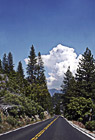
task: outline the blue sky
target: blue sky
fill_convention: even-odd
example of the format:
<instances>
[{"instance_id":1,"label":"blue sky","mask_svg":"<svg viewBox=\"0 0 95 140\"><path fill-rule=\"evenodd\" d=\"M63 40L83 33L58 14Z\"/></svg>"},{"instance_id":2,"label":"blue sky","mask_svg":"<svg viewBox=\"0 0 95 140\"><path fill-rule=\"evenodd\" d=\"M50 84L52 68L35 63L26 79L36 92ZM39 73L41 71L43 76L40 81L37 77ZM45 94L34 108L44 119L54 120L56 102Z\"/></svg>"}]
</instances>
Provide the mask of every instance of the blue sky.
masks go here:
<instances>
[{"instance_id":1,"label":"blue sky","mask_svg":"<svg viewBox=\"0 0 95 140\"><path fill-rule=\"evenodd\" d=\"M61 44L74 48L76 53L79 54L84 52L86 47L89 47L92 51L93 55L95 55L95 0L0 0L0 54L1 58L4 53L8 53L10 50L13 54L14 60L15 65L17 66L18 61L22 60L23 66L25 69L25 64L24 60L29 54L30 48L33 44L37 54L39 51L43 54L48 54L51 49L59 44Z\"/></svg>"}]
</instances>

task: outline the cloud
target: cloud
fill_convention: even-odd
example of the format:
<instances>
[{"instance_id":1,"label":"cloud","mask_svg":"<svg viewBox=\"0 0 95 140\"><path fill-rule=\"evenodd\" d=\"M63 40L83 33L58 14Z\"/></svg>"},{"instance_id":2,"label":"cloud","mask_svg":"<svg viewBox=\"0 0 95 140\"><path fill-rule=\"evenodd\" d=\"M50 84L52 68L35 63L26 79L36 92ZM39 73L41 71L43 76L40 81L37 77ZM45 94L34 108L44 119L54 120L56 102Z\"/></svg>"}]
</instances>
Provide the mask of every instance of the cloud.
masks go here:
<instances>
[{"instance_id":1,"label":"cloud","mask_svg":"<svg viewBox=\"0 0 95 140\"><path fill-rule=\"evenodd\" d=\"M29 58L25 58L24 60L27 65L29 61Z\"/></svg>"},{"instance_id":2,"label":"cloud","mask_svg":"<svg viewBox=\"0 0 95 140\"><path fill-rule=\"evenodd\" d=\"M74 75L76 71L79 61L82 57L82 55L77 56L77 54L76 54L74 49L66 46L64 46L60 44L59 44L50 51L49 54L45 55L42 55L42 57L46 71L47 75L48 74L47 78L47 82L48 88L53 88L60 89L60 87L62 83L64 75L64 74L67 70L68 66L70 66L70 69L73 74ZM29 60L28 58L27 58L25 59L24 59L26 63L27 65Z\"/></svg>"},{"instance_id":3,"label":"cloud","mask_svg":"<svg viewBox=\"0 0 95 140\"><path fill-rule=\"evenodd\" d=\"M75 74L79 61L82 56L82 55L77 56L77 55L74 50L73 48L70 48L66 46L64 46L60 44L59 44L50 51L49 54L45 55L42 55L42 58L44 62L44 65L48 73L47 81L48 87L49 88L57 88L59 89L61 85L63 80L64 74L67 70L68 66L70 66L70 70L71 70L73 74Z\"/></svg>"}]
</instances>

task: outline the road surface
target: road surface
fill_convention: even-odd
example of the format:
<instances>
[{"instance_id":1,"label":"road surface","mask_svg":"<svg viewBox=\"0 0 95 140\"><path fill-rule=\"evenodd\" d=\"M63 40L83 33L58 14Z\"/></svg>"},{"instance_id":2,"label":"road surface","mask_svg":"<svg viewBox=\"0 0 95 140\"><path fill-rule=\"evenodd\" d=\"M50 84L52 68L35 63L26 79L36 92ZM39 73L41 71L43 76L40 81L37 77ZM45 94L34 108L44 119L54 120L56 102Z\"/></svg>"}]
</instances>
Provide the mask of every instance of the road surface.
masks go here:
<instances>
[{"instance_id":1,"label":"road surface","mask_svg":"<svg viewBox=\"0 0 95 140\"><path fill-rule=\"evenodd\" d=\"M71 126L63 117L59 116L60 117L55 117L51 119L38 123L16 131L0 136L0 140L37 140L35 139L42 140L90 140L92 139L88 137Z\"/></svg>"}]
</instances>

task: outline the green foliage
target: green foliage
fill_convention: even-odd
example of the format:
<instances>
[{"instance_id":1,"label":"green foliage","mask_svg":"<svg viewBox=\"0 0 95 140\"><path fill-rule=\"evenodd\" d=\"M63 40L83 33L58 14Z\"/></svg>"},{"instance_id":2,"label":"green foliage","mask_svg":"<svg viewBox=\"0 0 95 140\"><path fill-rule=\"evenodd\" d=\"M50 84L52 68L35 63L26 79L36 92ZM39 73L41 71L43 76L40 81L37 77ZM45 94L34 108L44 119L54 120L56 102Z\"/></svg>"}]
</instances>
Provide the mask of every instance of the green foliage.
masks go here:
<instances>
[{"instance_id":1,"label":"green foliage","mask_svg":"<svg viewBox=\"0 0 95 140\"><path fill-rule=\"evenodd\" d=\"M55 108L55 113L56 115L60 115L61 114L60 109L60 104L58 103Z\"/></svg>"},{"instance_id":2,"label":"green foliage","mask_svg":"<svg viewBox=\"0 0 95 140\"><path fill-rule=\"evenodd\" d=\"M49 110L50 112L51 108L51 103L52 105L51 101L51 97L46 87L46 85L42 84L43 85L36 83L38 84L34 83L32 84L27 86L25 90L26 91L25 95L32 100L34 100L36 102L46 110Z\"/></svg>"},{"instance_id":3,"label":"green foliage","mask_svg":"<svg viewBox=\"0 0 95 140\"><path fill-rule=\"evenodd\" d=\"M79 123L80 122L83 122L83 118L79 117L81 118L78 118Z\"/></svg>"},{"instance_id":4,"label":"green foliage","mask_svg":"<svg viewBox=\"0 0 95 140\"><path fill-rule=\"evenodd\" d=\"M25 85L24 80L20 75L19 77L18 73L14 72L15 73L10 73L9 78L9 80L7 84L7 89L11 92L20 94L24 92L24 87Z\"/></svg>"},{"instance_id":5,"label":"green foliage","mask_svg":"<svg viewBox=\"0 0 95 140\"><path fill-rule=\"evenodd\" d=\"M66 117L68 117L68 119L75 120L81 120L82 122L82 118L84 122L86 118L87 115L89 120L90 113L90 109L93 108L93 103L91 99L89 99L91 98L87 99L83 97L77 97L79 98L72 97L70 100L70 102L67 106L66 111L65 109Z\"/></svg>"},{"instance_id":6,"label":"green foliage","mask_svg":"<svg viewBox=\"0 0 95 140\"><path fill-rule=\"evenodd\" d=\"M17 126L18 122L17 121L14 117L10 116L8 116L6 120L7 122L8 123L13 126Z\"/></svg>"},{"instance_id":7,"label":"green foliage","mask_svg":"<svg viewBox=\"0 0 95 140\"><path fill-rule=\"evenodd\" d=\"M13 72L14 65L13 62L13 57L11 52L9 52L8 57L8 70L9 74L11 72Z\"/></svg>"},{"instance_id":8,"label":"green foliage","mask_svg":"<svg viewBox=\"0 0 95 140\"><path fill-rule=\"evenodd\" d=\"M27 116L31 117L37 114L41 115L39 114L45 110L39 105L32 100L28 98L23 95L19 96L18 96L14 94L8 93L5 95L4 102L7 103L8 103L12 105L14 104L15 106L10 110L9 111L10 115L14 116L14 117L26 114Z\"/></svg>"},{"instance_id":9,"label":"green foliage","mask_svg":"<svg viewBox=\"0 0 95 140\"><path fill-rule=\"evenodd\" d=\"M44 68L44 64L41 57L41 53L39 51L38 55L38 59L37 72L37 82L42 85L42 84L46 85L46 81L44 72L45 72Z\"/></svg>"},{"instance_id":10,"label":"green foliage","mask_svg":"<svg viewBox=\"0 0 95 140\"><path fill-rule=\"evenodd\" d=\"M86 122L85 127L87 129L91 131L94 131L95 129L95 121L88 121L90 122Z\"/></svg>"},{"instance_id":11,"label":"green foliage","mask_svg":"<svg viewBox=\"0 0 95 140\"><path fill-rule=\"evenodd\" d=\"M57 93L56 93L52 96L52 100L53 106L57 105L58 103L63 101L63 94Z\"/></svg>"},{"instance_id":12,"label":"green foliage","mask_svg":"<svg viewBox=\"0 0 95 140\"><path fill-rule=\"evenodd\" d=\"M17 72L18 76L21 80L22 77L24 80L24 72L21 61L20 61L18 65Z\"/></svg>"},{"instance_id":13,"label":"green foliage","mask_svg":"<svg viewBox=\"0 0 95 140\"><path fill-rule=\"evenodd\" d=\"M63 111L66 110L67 110L67 105L69 104L71 97L76 97L77 96L76 91L76 82L74 77L73 76L71 70L70 72L70 67L69 66L65 74L63 75L65 75L64 78L62 86L61 84L61 89L63 92L64 93L63 98L63 105L64 103Z\"/></svg>"},{"instance_id":14,"label":"green foliage","mask_svg":"<svg viewBox=\"0 0 95 140\"><path fill-rule=\"evenodd\" d=\"M79 64L79 66L77 70L76 76L78 93L79 96L83 96L87 98L91 98L95 99L95 67L93 55L92 55L90 50L87 48L86 47L86 51L85 51L81 60Z\"/></svg>"},{"instance_id":15,"label":"green foliage","mask_svg":"<svg viewBox=\"0 0 95 140\"><path fill-rule=\"evenodd\" d=\"M5 90L1 90L0 93L0 98L4 96L6 93L6 91Z\"/></svg>"},{"instance_id":16,"label":"green foliage","mask_svg":"<svg viewBox=\"0 0 95 140\"><path fill-rule=\"evenodd\" d=\"M6 52L3 57L3 63L2 61L3 67L3 71L4 73L8 73L8 60L6 54Z\"/></svg>"},{"instance_id":17,"label":"green foliage","mask_svg":"<svg viewBox=\"0 0 95 140\"><path fill-rule=\"evenodd\" d=\"M2 62L0 58L0 73L4 72L3 71L2 66Z\"/></svg>"},{"instance_id":18,"label":"green foliage","mask_svg":"<svg viewBox=\"0 0 95 140\"><path fill-rule=\"evenodd\" d=\"M84 123L84 124L88 121L90 117L93 119L95 110L94 108L95 104L95 62L93 56L88 48L86 48L86 50L82 56L82 58L79 63L78 68L76 73L75 78L73 77L71 72L70 71L70 66L65 74L65 75L62 86L61 85L62 90L65 94L63 95L64 115L69 119L73 120L77 120ZM90 111L91 109L92 111L92 112Z\"/></svg>"},{"instance_id":19,"label":"green foliage","mask_svg":"<svg viewBox=\"0 0 95 140\"><path fill-rule=\"evenodd\" d=\"M71 70L70 72L70 67L68 67L67 72L63 75L66 75L64 77L63 84L61 86L61 90L62 90L64 94L63 99L64 97L64 102L65 104L64 105L69 103L70 98L73 96L74 97L75 96L76 97L77 96L76 91L76 82L74 77L73 76Z\"/></svg>"},{"instance_id":20,"label":"green foliage","mask_svg":"<svg viewBox=\"0 0 95 140\"><path fill-rule=\"evenodd\" d=\"M28 58L29 58L28 64L27 67L28 80L30 83L34 83L36 80L37 73L36 75L37 71L36 73L37 65L37 61L35 51L33 44L30 51L30 54Z\"/></svg>"},{"instance_id":21,"label":"green foliage","mask_svg":"<svg viewBox=\"0 0 95 140\"><path fill-rule=\"evenodd\" d=\"M37 104L36 105L38 111L37 112L38 116L39 115L43 112L44 112L44 109L42 108L43 107Z\"/></svg>"},{"instance_id":22,"label":"green foliage","mask_svg":"<svg viewBox=\"0 0 95 140\"><path fill-rule=\"evenodd\" d=\"M73 76L70 70L70 67L68 67L67 72L63 75L65 75L64 78L62 86L61 84L61 90L64 92L62 93L67 93L71 85L71 81L73 78Z\"/></svg>"},{"instance_id":23,"label":"green foliage","mask_svg":"<svg viewBox=\"0 0 95 140\"><path fill-rule=\"evenodd\" d=\"M39 116L39 117L41 120L44 119L44 113L42 111Z\"/></svg>"},{"instance_id":24,"label":"green foliage","mask_svg":"<svg viewBox=\"0 0 95 140\"><path fill-rule=\"evenodd\" d=\"M44 113L43 115L44 110L50 111L52 112L51 104L52 104L50 95L47 88L46 80L44 72L44 65L41 57L41 53L38 53L38 59L36 56L34 46L33 48L33 44L30 51L28 66L27 64L27 71L28 77L26 78L24 77L24 73L21 61L19 63L17 69L17 71L14 70L13 57L11 52L8 53L8 57L5 53L1 62L0 60L0 96L1 100L0 101L7 105L8 107L7 112L8 110L9 115L10 115L7 121L9 123L11 123L11 119L12 120L12 124L10 124L16 126L15 125L15 118L16 120L22 116L24 117L27 116L27 118L32 117L38 114L42 120L44 116ZM2 69L4 70L1 70Z\"/></svg>"},{"instance_id":25,"label":"green foliage","mask_svg":"<svg viewBox=\"0 0 95 140\"><path fill-rule=\"evenodd\" d=\"M9 114L14 117L16 118L18 115L19 107L17 106L15 106L9 110Z\"/></svg>"}]
</instances>

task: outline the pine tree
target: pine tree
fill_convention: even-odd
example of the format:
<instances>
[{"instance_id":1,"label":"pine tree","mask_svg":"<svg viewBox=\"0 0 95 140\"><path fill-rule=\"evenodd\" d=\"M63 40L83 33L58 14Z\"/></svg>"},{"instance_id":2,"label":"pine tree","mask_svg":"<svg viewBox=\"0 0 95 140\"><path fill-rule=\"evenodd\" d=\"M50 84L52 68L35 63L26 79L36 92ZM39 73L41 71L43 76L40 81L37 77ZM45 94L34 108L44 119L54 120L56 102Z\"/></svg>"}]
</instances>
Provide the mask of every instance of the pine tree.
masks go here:
<instances>
[{"instance_id":1,"label":"pine tree","mask_svg":"<svg viewBox=\"0 0 95 140\"><path fill-rule=\"evenodd\" d=\"M28 56L29 60L28 62L27 69L28 79L30 83L32 83L36 81L37 73L36 75L37 70L36 72L37 66L37 60L34 47L33 44L30 51L30 55Z\"/></svg>"},{"instance_id":2,"label":"pine tree","mask_svg":"<svg viewBox=\"0 0 95 140\"><path fill-rule=\"evenodd\" d=\"M2 61L3 67L3 71L4 73L8 73L8 62L6 54L6 52L3 57L3 63Z\"/></svg>"},{"instance_id":3,"label":"pine tree","mask_svg":"<svg viewBox=\"0 0 95 140\"><path fill-rule=\"evenodd\" d=\"M13 62L13 57L11 52L9 52L8 57L8 72L13 72L14 65Z\"/></svg>"},{"instance_id":4,"label":"pine tree","mask_svg":"<svg viewBox=\"0 0 95 140\"><path fill-rule=\"evenodd\" d=\"M72 78L73 77L71 71L70 72L70 67L68 67L67 71L64 75L63 85L62 83L61 88L61 92L62 90L64 94L64 91L66 93L70 85L70 81Z\"/></svg>"},{"instance_id":5,"label":"pine tree","mask_svg":"<svg viewBox=\"0 0 95 140\"><path fill-rule=\"evenodd\" d=\"M60 103L57 103L57 104L55 108L55 113L56 115L60 115L61 114L60 109Z\"/></svg>"},{"instance_id":6,"label":"pine tree","mask_svg":"<svg viewBox=\"0 0 95 140\"><path fill-rule=\"evenodd\" d=\"M44 72L45 72L44 68L44 64L41 57L41 53L39 51L38 56L38 60L37 75L37 80L39 84L40 89L40 93L39 91L37 95L38 97L38 101L42 107L46 110L51 110L51 97L49 92L48 91L47 87L46 78Z\"/></svg>"},{"instance_id":7,"label":"pine tree","mask_svg":"<svg viewBox=\"0 0 95 140\"><path fill-rule=\"evenodd\" d=\"M28 90L27 95L31 100L33 100L43 107L46 110L51 110L51 106L50 108L51 102L51 98L47 88L45 75L44 74L44 67L43 63L40 52L38 55L38 63L37 61L36 54L35 56L35 51L33 45L32 46L30 52L29 59L27 67L28 80L30 83L30 84L27 89Z\"/></svg>"},{"instance_id":8,"label":"pine tree","mask_svg":"<svg viewBox=\"0 0 95 140\"><path fill-rule=\"evenodd\" d=\"M69 66L66 73L64 73L64 77L63 84L61 86L61 91L67 95L68 94L69 94L69 96L72 91L74 96L74 90L73 90L75 86L75 80L73 75L71 71L70 72L70 68ZM73 95L71 95L71 96L72 96Z\"/></svg>"},{"instance_id":9,"label":"pine tree","mask_svg":"<svg viewBox=\"0 0 95 140\"><path fill-rule=\"evenodd\" d=\"M2 73L3 72L2 67L2 62L0 58L0 73Z\"/></svg>"},{"instance_id":10,"label":"pine tree","mask_svg":"<svg viewBox=\"0 0 95 140\"><path fill-rule=\"evenodd\" d=\"M17 72L20 77L24 78L24 72L21 61L18 63L18 65Z\"/></svg>"},{"instance_id":11,"label":"pine tree","mask_svg":"<svg viewBox=\"0 0 95 140\"><path fill-rule=\"evenodd\" d=\"M95 99L95 65L93 55L92 55L90 50L87 48L86 47L86 51L85 51L81 60L78 67L76 75L77 85L77 91L80 97L81 96L88 98L91 97L92 99L92 95Z\"/></svg>"},{"instance_id":12,"label":"pine tree","mask_svg":"<svg viewBox=\"0 0 95 140\"><path fill-rule=\"evenodd\" d=\"M61 86L61 90L64 94L63 95L63 103L65 111L66 114L66 109L69 102L70 102L70 98L72 97L76 97L76 82L74 77L71 71L70 72L70 68L69 66L66 73L64 73L64 77L63 84Z\"/></svg>"},{"instance_id":13,"label":"pine tree","mask_svg":"<svg viewBox=\"0 0 95 140\"><path fill-rule=\"evenodd\" d=\"M46 85L46 80L44 72L45 72L44 68L44 64L41 57L41 53L39 51L38 56L38 60L37 73L37 79L39 84L43 84Z\"/></svg>"}]
</instances>

